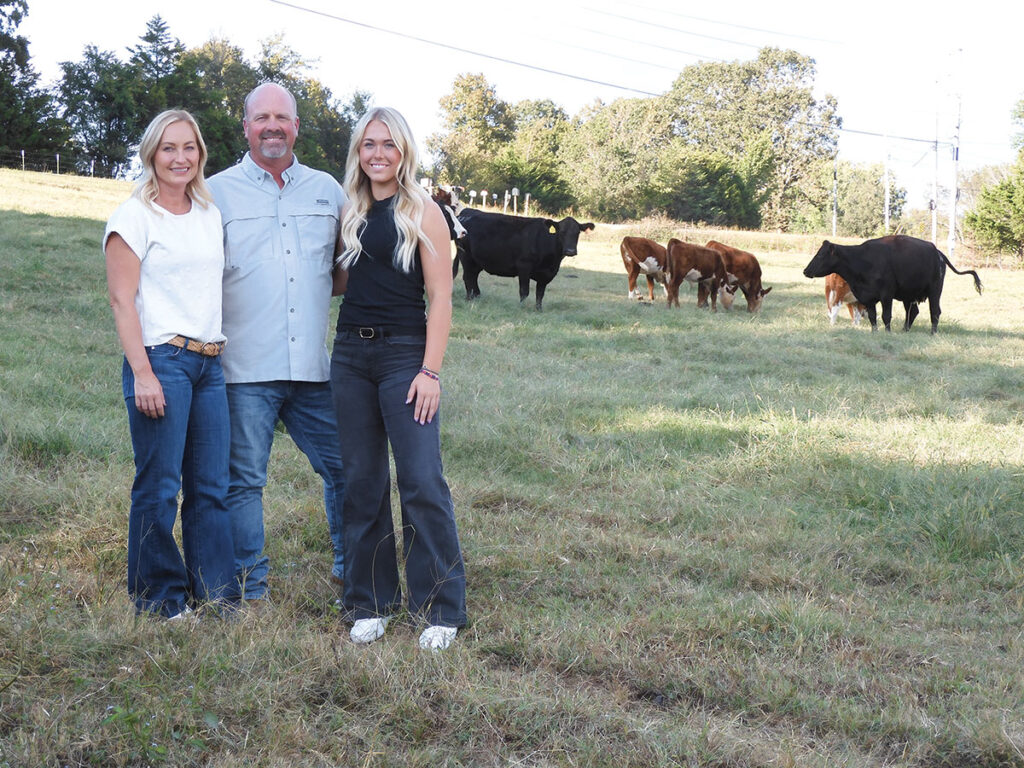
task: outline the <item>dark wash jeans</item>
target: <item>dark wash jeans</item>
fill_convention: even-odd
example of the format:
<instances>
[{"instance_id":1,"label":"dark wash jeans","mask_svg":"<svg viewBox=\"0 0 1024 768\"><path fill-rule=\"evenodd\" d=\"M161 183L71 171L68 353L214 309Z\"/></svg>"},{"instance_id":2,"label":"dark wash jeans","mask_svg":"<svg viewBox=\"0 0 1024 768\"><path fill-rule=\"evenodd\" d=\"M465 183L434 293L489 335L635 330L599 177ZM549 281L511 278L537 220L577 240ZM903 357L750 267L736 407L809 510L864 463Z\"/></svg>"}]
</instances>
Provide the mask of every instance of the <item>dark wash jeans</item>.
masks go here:
<instances>
[{"instance_id":1,"label":"dark wash jeans","mask_svg":"<svg viewBox=\"0 0 1024 768\"><path fill-rule=\"evenodd\" d=\"M414 403L406 403L407 392L422 363L425 341L423 335L362 339L357 331L341 330L335 339L331 363L331 382L346 479L344 510L346 551L344 606L352 620L382 616L398 610L402 601L391 501L391 484L388 451L389 441L394 457L401 508L403 546L410 613L427 624L460 627L466 624L465 574L450 492L444 477L440 448L440 411L428 425L414 420Z\"/></svg>"},{"instance_id":2,"label":"dark wash jeans","mask_svg":"<svg viewBox=\"0 0 1024 768\"><path fill-rule=\"evenodd\" d=\"M136 472L132 488L128 538L128 588L138 611L173 616L196 601L232 599L236 596L231 526L226 507L228 484L229 420L224 378L219 357L210 357L165 344L147 348L150 364L161 385L166 402L164 417L152 419L137 410L134 395L134 374L125 359L122 368L122 384L129 420ZM179 489L181 493L181 524L184 558L174 538L173 530L178 511Z\"/></svg>"}]
</instances>

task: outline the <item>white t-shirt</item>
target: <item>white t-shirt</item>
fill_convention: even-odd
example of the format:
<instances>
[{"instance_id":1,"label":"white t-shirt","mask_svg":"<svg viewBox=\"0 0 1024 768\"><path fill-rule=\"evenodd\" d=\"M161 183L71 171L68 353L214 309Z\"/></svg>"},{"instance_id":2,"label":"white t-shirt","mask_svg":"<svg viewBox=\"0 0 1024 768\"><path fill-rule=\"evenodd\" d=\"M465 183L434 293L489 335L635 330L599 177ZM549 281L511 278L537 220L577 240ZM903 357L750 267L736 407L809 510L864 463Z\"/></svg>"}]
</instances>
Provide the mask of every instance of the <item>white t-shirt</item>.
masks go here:
<instances>
[{"instance_id":1,"label":"white t-shirt","mask_svg":"<svg viewBox=\"0 0 1024 768\"><path fill-rule=\"evenodd\" d=\"M154 204L150 207L134 195L116 209L107 224L103 240L104 250L111 234L117 232L141 261L139 285L135 300L145 346L160 345L179 334L203 342L226 340L221 331L222 284L224 264L223 234L220 211L212 203L204 207L194 201L188 214L174 214Z\"/></svg>"}]
</instances>

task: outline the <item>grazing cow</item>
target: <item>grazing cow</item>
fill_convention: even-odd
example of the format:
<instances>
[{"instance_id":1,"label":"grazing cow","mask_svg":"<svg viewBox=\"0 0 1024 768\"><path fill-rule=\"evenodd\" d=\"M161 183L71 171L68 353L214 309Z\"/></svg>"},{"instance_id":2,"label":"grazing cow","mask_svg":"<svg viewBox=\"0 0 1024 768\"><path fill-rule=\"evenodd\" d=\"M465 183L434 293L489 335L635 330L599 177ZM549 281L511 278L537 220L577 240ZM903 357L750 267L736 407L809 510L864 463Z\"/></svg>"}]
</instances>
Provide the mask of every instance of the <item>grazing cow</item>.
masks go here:
<instances>
[{"instance_id":1,"label":"grazing cow","mask_svg":"<svg viewBox=\"0 0 1024 768\"><path fill-rule=\"evenodd\" d=\"M866 313L866 307L857 299L846 280L836 273L825 276L825 292L827 307L827 313L830 319L830 324L835 325L840 308L845 304L848 308L853 325L859 325L862 315Z\"/></svg>"},{"instance_id":2,"label":"grazing cow","mask_svg":"<svg viewBox=\"0 0 1024 768\"><path fill-rule=\"evenodd\" d=\"M667 292L665 271L667 252L665 247L647 238L626 236L620 244L620 252L628 277L628 298L641 298L641 294L637 289L637 279L642 272L647 279L650 301L654 301L654 284L657 280Z\"/></svg>"},{"instance_id":3,"label":"grazing cow","mask_svg":"<svg viewBox=\"0 0 1024 768\"><path fill-rule=\"evenodd\" d=\"M668 243L667 250L666 281L667 307L679 306L678 295L680 285L684 280L696 283L698 288L697 307L702 308L706 307L710 295L712 311L717 312L717 295L720 287L726 280L725 270L722 258L718 251L672 238Z\"/></svg>"},{"instance_id":4,"label":"grazing cow","mask_svg":"<svg viewBox=\"0 0 1024 768\"><path fill-rule=\"evenodd\" d=\"M731 309L733 297L737 288L742 291L747 301L748 312L754 313L760 310L764 298L773 288L763 288L761 268L757 259L752 253L724 244L711 239L705 246L720 253L726 273L726 278L721 297L723 305L726 309Z\"/></svg>"},{"instance_id":5,"label":"grazing cow","mask_svg":"<svg viewBox=\"0 0 1024 768\"><path fill-rule=\"evenodd\" d=\"M909 331L919 311L917 304L927 298L931 315L932 333L936 333L940 314L940 299L947 265L956 274L973 275L976 289L980 295L982 288L980 279L974 270L959 271L932 243L908 236L894 235L866 241L859 245L845 246L824 241L818 252L803 271L806 278L822 277L835 272L848 282L854 294L864 305L873 330L877 330L876 303L882 302L882 319L886 330L891 331L892 302L896 300L903 302L906 314L903 330Z\"/></svg>"},{"instance_id":6,"label":"grazing cow","mask_svg":"<svg viewBox=\"0 0 1024 768\"><path fill-rule=\"evenodd\" d=\"M524 301L529 294L530 280L536 281L536 309L541 312L545 290L559 270L563 257L576 255L580 232L594 229L594 223L581 224L569 216L559 221L542 218L524 217L485 212L466 207L458 217L467 231L467 237L458 242L457 259L462 263L467 299L472 299L480 295L478 277L481 270L497 276L518 277L520 301ZM453 276L459 268L457 264L453 266Z\"/></svg>"}]
</instances>

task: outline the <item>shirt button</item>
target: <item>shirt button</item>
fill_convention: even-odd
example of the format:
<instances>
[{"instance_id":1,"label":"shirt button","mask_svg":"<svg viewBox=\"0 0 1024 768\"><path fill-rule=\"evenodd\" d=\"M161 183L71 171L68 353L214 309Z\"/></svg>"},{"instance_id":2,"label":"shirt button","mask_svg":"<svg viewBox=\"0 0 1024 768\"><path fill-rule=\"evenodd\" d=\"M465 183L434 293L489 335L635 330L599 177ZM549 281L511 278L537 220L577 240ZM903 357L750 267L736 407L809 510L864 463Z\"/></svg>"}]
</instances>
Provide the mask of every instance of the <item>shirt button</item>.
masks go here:
<instances>
[{"instance_id":1,"label":"shirt button","mask_svg":"<svg viewBox=\"0 0 1024 768\"><path fill-rule=\"evenodd\" d=\"M294 313L295 311L295 309L294 308L290 308L290 313Z\"/></svg>"},{"instance_id":2,"label":"shirt button","mask_svg":"<svg viewBox=\"0 0 1024 768\"><path fill-rule=\"evenodd\" d=\"M292 277L290 279L289 277L289 282L294 282L296 278Z\"/></svg>"},{"instance_id":3,"label":"shirt button","mask_svg":"<svg viewBox=\"0 0 1024 768\"><path fill-rule=\"evenodd\" d=\"M295 337L294 336L289 339L293 342L295 341Z\"/></svg>"},{"instance_id":4,"label":"shirt button","mask_svg":"<svg viewBox=\"0 0 1024 768\"><path fill-rule=\"evenodd\" d=\"M282 223L282 227L286 227L287 225L286 223Z\"/></svg>"},{"instance_id":5,"label":"shirt button","mask_svg":"<svg viewBox=\"0 0 1024 768\"><path fill-rule=\"evenodd\" d=\"M290 249L286 249L286 254L290 254L291 253Z\"/></svg>"}]
</instances>

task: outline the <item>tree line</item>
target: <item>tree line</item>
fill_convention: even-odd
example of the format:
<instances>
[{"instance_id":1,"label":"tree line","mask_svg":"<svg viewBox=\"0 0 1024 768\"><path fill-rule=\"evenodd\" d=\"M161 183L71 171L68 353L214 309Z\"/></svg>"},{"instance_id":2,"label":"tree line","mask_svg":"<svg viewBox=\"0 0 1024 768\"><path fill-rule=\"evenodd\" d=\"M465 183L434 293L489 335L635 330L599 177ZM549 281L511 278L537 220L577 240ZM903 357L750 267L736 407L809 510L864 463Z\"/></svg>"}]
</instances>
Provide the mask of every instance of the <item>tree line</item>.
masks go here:
<instances>
[{"instance_id":1,"label":"tree line","mask_svg":"<svg viewBox=\"0 0 1024 768\"><path fill-rule=\"evenodd\" d=\"M209 151L208 174L237 163L247 148L241 125L244 97L258 84L271 79L284 85L295 95L303 124L294 149L306 164L341 177L352 127L367 108L371 95L358 91L343 103L311 71L310 64L279 35L263 41L256 63L247 61L241 49L224 39L212 39L198 47L186 50L159 15L152 17L138 43L128 48L126 57L88 45L79 60L62 62L60 80L50 91L41 87L28 53L29 40L17 34L17 27L28 11L27 0L0 0L0 111L11 118L9 128L0 138L0 157L10 159L25 153L36 157L62 155L80 173L117 177L128 176L134 151L149 120L159 112L170 107L186 107L200 123Z\"/></svg>"},{"instance_id":2,"label":"tree line","mask_svg":"<svg viewBox=\"0 0 1024 768\"><path fill-rule=\"evenodd\" d=\"M534 207L553 214L567 211L611 222L653 216L726 227L814 232L830 231L835 215L839 234L866 237L882 234L886 203L882 166L839 162L836 151L842 122L834 97L814 97L815 62L795 51L765 47L752 60L700 63L683 68L666 94L595 102L571 116L550 98L506 103L482 74L461 73L440 101L443 129L426 140L433 164L422 171L436 182L499 191L517 188L531 195ZM0 138L0 160L9 166L20 151L48 158L60 152L62 167L105 176L129 176L134 149L148 120L164 108L184 105L198 118L210 151L210 174L237 162L247 148L240 128L245 94L262 81L273 80L288 86L296 96L302 127L295 152L307 164L341 177L353 125L369 106L371 93L357 90L344 102L312 74L312 65L280 36L265 39L254 63L226 39L215 39L187 50L157 15L125 56L86 45L79 60L61 62L61 80L50 89L42 88L29 56L29 41L16 32L28 9L28 0L0 0L0 107L10 127ZM966 229L982 246L1024 255L1024 162L979 193L976 209L964 216ZM907 192L889 179L889 218L898 228ZM1024 100L1015 116L1024 125Z\"/></svg>"}]
</instances>

